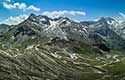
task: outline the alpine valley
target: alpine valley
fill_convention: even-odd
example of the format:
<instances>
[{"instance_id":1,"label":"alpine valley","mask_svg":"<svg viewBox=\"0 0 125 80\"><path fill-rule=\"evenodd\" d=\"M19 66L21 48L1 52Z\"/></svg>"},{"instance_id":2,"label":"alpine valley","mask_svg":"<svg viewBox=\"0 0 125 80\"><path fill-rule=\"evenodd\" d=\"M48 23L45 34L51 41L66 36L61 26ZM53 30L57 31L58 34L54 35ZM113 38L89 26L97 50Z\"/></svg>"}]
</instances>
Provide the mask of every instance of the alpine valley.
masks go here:
<instances>
[{"instance_id":1,"label":"alpine valley","mask_svg":"<svg viewBox=\"0 0 125 80\"><path fill-rule=\"evenodd\" d=\"M125 80L125 22L120 22L112 18L108 17L106 18L102 17L97 21L88 21L76 22L66 17L62 17L56 18L53 19L46 16L40 15L31 14L27 19L20 23L16 25L12 25L2 24L0 26L0 80Z\"/></svg>"}]
</instances>

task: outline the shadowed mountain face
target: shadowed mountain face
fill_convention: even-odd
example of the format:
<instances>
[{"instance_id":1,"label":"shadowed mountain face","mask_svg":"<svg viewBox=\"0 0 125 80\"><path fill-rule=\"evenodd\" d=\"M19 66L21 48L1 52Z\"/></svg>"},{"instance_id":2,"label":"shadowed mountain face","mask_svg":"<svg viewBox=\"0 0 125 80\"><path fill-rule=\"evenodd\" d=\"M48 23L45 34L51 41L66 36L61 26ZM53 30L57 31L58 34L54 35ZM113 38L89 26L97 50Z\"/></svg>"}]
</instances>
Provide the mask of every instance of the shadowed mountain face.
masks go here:
<instances>
[{"instance_id":1,"label":"shadowed mountain face","mask_svg":"<svg viewBox=\"0 0 125 80\"><path fill-rule=\"evenodd\" d=\"M12 27L8 27L8 25L4 25L2 24L0 28L3 29L4 26L5 28L6 29L0 31L3 31L2 35L0 38L0 80L55 80L116 80L114 79L120 80L125 77L125 73L124 66L125 68L124 60L125 56L124 51L125 48L124 29L125 26L124 23L120 23L115 20L111 18L103 18L103 16L100 20L96 21L87 21L81 22L79 23L67 18L60 17L58 18L52 19L46 16L31 14L26 20L19 24ZM120 69L118 68L121 67Z\"/></svg>"},{"instance_id":2,"label":"shadowed mountain face","mask_svg":"<svg viewBox=\"0 0 125 80\"><path fill-rule=\"evenodd\" d=\"M120 32L124 32L120 29L123 29L119 27L120 23L119 23L115 20L109 17L110 18L105 18L103 17L97 21L92 23L91 21L88 26L88 31L90 35L89 36L91 41L91 38L93 42L96 43L102 43L108 46L110 47L108 48L115 49L123 49L125 48L124 43L125 45L125 41L124 39L121 35ZM82 24L85 25L85 23Z\"/></svg>"}]
</instances>

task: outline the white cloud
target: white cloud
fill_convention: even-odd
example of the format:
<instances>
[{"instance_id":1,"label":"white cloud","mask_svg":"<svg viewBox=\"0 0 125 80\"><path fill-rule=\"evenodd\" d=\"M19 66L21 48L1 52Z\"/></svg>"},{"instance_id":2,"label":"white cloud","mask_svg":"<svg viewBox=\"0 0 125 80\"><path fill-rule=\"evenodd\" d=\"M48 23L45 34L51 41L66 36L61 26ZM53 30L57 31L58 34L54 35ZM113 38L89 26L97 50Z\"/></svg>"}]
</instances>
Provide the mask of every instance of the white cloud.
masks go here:
<instances>
[{"instance_id":1,"label":"white cloud","mask_svg":"<svg viewBox=\"0 0 125 80\"><path fill-rule=\"evenodd\" d=\"M11 9L16 8L16 6L9 4L5 2L3 2L3 7L8 8L6 9Z\"/></svg>"},{"instance_id":2,"label":"white cloud","mask_svg":"<svg viewBox=\"0 0 125 80\"><path fill-rule=\"evenodd\" d=\"M117 17L116 18L117 21L121 23L125 21L125 13L119 12L119 16Z\"/></svg>"},{"instance_id":3,"label":"white cloud","mask_svg":"<svg viewBox=\"0 0 125 80\"><path fill-rule=\"evenodd\" d=\"M119 15L120 13L121 18L124 18L125 20L125 14L120 12Z\"/></svg>"},{"instance_id":4,"label":"white cloud","mask_svg":"<svg viewBox=\"0 0 125 80\"><path fill-rule=\"evenodd\" d=\"M28 6L24 3L19 3L17 2L12 4L8 1L10 0L7 1L9 2L3 2L3 7L7 9L16 9L25 10L23 11L27 10L40 11L40 8L38 8L33 5Z\"/></svg>"},{"instance_id":5,"label":"white cloud","mask_svg":"<svg viewBox=\"0 0 125 80\"><path fill-rule=\"evenodd\" d=\"M40 11L40 8L38 8L33 5L30 6L26 9L29 10Z\"/></svg>"},{"instance_id":6,"label":"white cloud","mask_svg":"<svg viewBox=\"0 0 125 80\"><path fill-rule=\"evenodd\" d=\"M12 5L17 7L15 8L23 9L24 11L27 7L25 3L15 3Z\"/></svg>"},{"instance_id":7,"label":"white cloud","mask_svg":"<svg viewBox=\"0 0 125 80\"><path fill-rule=\"evenodd\" d=\"M3 6L8 9L15 9L16 8L25 10L27 7L25 3L17 3L11 4L4 2L3 1Z\"/></svg>"},{"instance_id":8,"label":"white cloud","mask_svg":"<svg viewBox=\"0 0 125 80\"><path fill-rule=\"evenodd\" d=\"M0 23L1 24L16 25L20 23L29 17L28 16L28 15L23 14L25 15L14 16L10 16L10 17L6 19L1 22Z\"/></svg>"},{"instance_id":9,"label":"white cloud","mask_svg":"<svg viewBox=\"0 0 125 80\"><path fill-rule=\"evenodd\" d=\"M46 11L41 14L44 15L45 15L52 18L57 18L57 17L69 15L70 16L75 16L79 15L84 16L86 15L86 13L81 11L72 11L64 10L62 11L51 11L53 12Z\"/></svg>"}]
</instances>

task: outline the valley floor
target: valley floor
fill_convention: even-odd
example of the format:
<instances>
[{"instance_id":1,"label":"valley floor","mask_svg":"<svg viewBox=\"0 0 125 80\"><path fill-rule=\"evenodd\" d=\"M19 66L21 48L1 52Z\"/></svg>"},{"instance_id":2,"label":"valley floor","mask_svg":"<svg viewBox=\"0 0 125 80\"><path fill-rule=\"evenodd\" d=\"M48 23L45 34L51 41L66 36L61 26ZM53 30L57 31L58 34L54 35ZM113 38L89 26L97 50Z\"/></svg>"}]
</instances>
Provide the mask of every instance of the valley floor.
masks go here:
<instances>
[{"instance_id":1,"label":"valley floor","mask_svg":"<svg viewBox=\"0 0 125 80\"><path fill-rule=\"evenodd\" d=\"M0 80L124 80L125 78L125 54L124 56L122 52L114 51L109 52L111 53L97 54L72 54L65 50L53 52L48 51L45 47L39 48L37 47L39 46L31 46L33 47L29 47L24 50L24 53L22 53L17 49L0 50Z\"/></svg>"}]
</instances>

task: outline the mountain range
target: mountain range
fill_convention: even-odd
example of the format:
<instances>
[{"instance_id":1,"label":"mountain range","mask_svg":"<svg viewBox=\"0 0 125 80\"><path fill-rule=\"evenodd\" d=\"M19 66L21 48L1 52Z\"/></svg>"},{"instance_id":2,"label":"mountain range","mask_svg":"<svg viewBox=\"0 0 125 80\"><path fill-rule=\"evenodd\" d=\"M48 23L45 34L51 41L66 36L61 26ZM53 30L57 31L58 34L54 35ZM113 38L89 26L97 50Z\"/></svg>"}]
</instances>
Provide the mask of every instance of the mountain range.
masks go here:
<instances>
[{"instance_id":1,"label":"mountain range","mask_svg":"<svg viewBox=\"0 0 125 80\"><path fill-rule=\"evenodd\" d=\"M125 54L124 56L125 44L125 22L120 22L114 19L109 17L107 18L101 17L99 20L95 21L88 21L76 22L66 17L61 17L52 19L46 16L40 15L31 14L27 19L20 23L16 25L12 25L10 26L6 24L1 24L0 27L0 60L1 58L0 64L1 68L0 69L0 79L3 80L9 80L7 79L16 80L122 80L123 77L124 79L125 74L123 74L125 70L121 68L119 71L119 67L123 67L125 66L124 62Z\"/></svg>"},{"instance_id":2,"label":"mountain range","mask_svg":"<svg viewBox=\"0 0 125 80\"><path fill-rule=\"evenodd\" d=\"M37 17L35 14L31 14L26 20L17 25L15 25L11 26L11 27L4 24L1 24L1 33L4 32L3 37L5 40L3 41L7 40L7 42L19 43L23 43L25 41L29 39L34 39L39 37L40 38L45 37L51 40L51 39L58 38L63 39L69 41L67 40L73 39L71 40L76 40L82 42L86 44L93 45L105 44L108 48L115 49L125 49L125 44L124 46L125 40L125 22L123 22L121 23L112 18L108 17L108 18L101 17L98 21L90 21L76 22L68 18L59 17L59 18L52 19L46 16L38 15Z\"/></svg>"}]
</instances>

